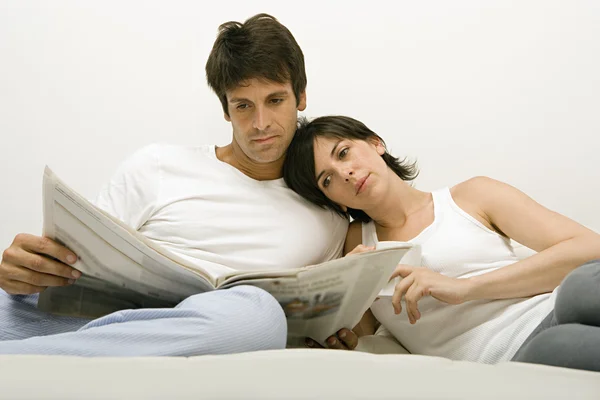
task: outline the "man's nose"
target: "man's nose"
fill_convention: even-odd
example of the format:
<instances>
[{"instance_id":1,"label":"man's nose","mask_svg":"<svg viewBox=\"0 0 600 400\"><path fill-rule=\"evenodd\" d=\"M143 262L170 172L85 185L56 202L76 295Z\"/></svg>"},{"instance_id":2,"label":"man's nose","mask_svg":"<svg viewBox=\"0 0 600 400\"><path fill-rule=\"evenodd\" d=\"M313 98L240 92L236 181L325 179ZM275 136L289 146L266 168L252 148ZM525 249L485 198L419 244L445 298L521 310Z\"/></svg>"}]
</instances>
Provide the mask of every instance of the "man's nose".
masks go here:
<instances>
[{"instance_id":1,"label":"man's nose","mask_svg":"<svg viewBox=\"0 0 600 400\"><path fill-rule=\"evenodd\" d=\"M271 115L269 111L264 107L258 106L255 113L253 127L258 130L263 131L269 127L271 123Z\"/></svg>"}]
</instances>

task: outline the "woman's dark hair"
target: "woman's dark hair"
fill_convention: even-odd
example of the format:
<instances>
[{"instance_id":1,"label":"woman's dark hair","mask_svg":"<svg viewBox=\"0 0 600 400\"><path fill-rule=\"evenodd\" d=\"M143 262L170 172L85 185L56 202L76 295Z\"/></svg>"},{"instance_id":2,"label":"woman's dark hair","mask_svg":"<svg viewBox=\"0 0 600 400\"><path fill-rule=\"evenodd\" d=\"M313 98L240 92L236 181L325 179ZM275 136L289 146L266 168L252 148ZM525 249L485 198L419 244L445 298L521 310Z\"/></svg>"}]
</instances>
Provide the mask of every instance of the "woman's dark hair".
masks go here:
<instances>
[{"instance_id":1,"label":"woman's dark hair","mask_svg":"<svg viewBox=\"0 0 600 400\"><path fill-rule=\"evenodd\" d=\"M303 53L291 32L274 17L264 13L253 16L243 23L232 21L220 25L218 35L206 64L206 75L208 84L220 99L224 112L229 116L226 91L235 88L243 81L254 78L263 79L281 83L290 81L298 104L300 100L300 96L305 90L307 82Z\"/></svg>"},{"instance_id":2,"label":"woman's dark hair","mask_svg":"<svg viewBox=\"0 0 600 400\"><path fill-rule=\"evenodd\" d=\"M378 139L385 148L384 140L361 122L352 118L343 116L326 116L317 118L309 122L306 118L300 118L295 135L287 151L283 169L284 179L288 187L309 201L324 208L332 209L342 216L351 217L355 220L366 222L372 220L364 211L348 208L347 213L337 204L327 198L319 188L316 180L314 154L314 142L317 137L358 140ZM382 157L386 164L391 169L404 181L412 181L418 176L417 164L408 162L390 155L386 149Z\"/></svg>"}]
</instances>

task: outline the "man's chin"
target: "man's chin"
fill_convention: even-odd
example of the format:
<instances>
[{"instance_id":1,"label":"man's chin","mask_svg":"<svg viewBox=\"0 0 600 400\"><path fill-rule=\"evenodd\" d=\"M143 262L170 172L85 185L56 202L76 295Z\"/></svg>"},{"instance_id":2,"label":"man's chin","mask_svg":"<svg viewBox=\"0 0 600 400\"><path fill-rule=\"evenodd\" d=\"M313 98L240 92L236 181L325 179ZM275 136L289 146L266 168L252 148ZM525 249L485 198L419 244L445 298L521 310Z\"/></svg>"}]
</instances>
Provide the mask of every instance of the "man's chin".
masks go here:
<instances>
[{"instance_id":1,"label":"man's chin","mask_svg":"<svg viewBox=\"0 0 600 400\"><path fill-rule=\"evenodd\" d=\"M283 158L285 151L278 149L264 149L266 150L253 152L252 154L248 154L249 158L250 158L257 163L264 163L264 164L277 162Z\"/></svg>"}]
</instances>

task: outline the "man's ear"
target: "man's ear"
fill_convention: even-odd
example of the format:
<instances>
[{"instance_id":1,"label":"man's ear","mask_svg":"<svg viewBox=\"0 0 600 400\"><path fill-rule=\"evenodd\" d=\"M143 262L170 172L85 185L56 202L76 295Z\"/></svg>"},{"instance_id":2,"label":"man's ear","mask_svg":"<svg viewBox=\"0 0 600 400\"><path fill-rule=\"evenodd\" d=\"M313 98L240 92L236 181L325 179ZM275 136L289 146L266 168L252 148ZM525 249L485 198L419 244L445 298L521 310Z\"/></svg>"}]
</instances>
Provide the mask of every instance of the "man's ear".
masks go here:
<instances>
[{"instance_id":1,"label":"man's ear","mask_svg":"<svg viewBox=\"0 0 600 400\"><path fill-rule=\"evenodd\" d=\"M299 110L297 111L304 111L306 108L306 90L304 90L299 96L297 109Z\"/></svg>"},{"instance_id":2,"label":"man's ear","mask_svg":"<svg viewBox=\"0 0 600 400\"><path fill-rule=\"evenodd\" d=\"M227 122L231 122L231 120L230 116L226 113L224 113L224 118Z\"/></svg>"}]
</instances>

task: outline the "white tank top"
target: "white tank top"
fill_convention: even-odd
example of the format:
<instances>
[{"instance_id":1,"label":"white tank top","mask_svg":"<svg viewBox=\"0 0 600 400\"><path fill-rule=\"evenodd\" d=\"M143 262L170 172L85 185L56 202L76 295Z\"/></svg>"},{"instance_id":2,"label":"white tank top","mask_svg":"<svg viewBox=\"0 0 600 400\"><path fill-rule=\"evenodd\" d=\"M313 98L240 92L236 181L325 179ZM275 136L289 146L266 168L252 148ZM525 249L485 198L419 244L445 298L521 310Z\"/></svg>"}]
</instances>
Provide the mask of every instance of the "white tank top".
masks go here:
<instances>
[{"instance_id":1,"label":"white tank top","mask_svg":"<svg viewBox=\"0 0 600 400\"><path fill-rule=\"evenodd\" d=\"M527 298L470 301L459 305L450 305L427 296L418 302L421 318L414 326L409 323L404 307L401 315L395 315L391 303L391 297L387 296L375 301L371 308L375 316L411 353L445 357L456 360L464 360L491 363L510 360L528 336L554 307L556 291ZM432 192L434 205L434 221L409 243L420 244L422 251L422 266L449 277L466 278L489 272L518 261L510 240L489 229L459 207L453 200L448 187ZM372 222L362 224L362 243L373 247L378 241L375 226Z\"/></svg>"}]
</instances>

